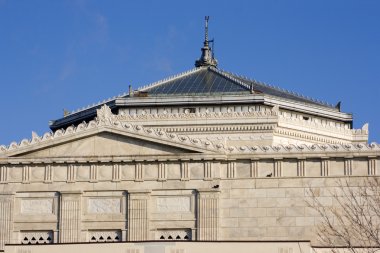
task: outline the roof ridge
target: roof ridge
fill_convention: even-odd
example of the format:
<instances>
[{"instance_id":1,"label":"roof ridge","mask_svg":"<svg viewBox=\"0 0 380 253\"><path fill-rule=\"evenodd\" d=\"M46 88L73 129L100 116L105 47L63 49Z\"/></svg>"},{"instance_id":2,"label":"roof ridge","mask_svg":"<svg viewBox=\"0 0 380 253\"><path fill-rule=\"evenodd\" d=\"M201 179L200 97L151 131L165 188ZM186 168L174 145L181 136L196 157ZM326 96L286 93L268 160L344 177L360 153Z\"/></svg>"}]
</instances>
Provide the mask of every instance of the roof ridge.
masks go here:
<instances>
[{"instance_id":1,"label":"roof ridge","mask_svg":"<svg viewBox=\"0 0 380 253\"><path fill-rule=\"evenodd\" d=\"M237 79L230 75L228 74L230 73L223 71L225 70L220 70L216 68L212 67L209 67L210 70L215 72L216 73L221 75L226 78L227 78L232 81L241 86L248 89L249 91L251 87L245 83Z\"/></svg>"},{"instance_id":2,"label":"roof ridge","mask_svg":"<svg viewBox=\"0 0 380 253\"><path fill-rule=\"evenodd\" d=\"M192 69L182 72L178 74L174 75L168 77L152 83L142 86L136 89L139 91L150 88L154 87L169 80L174 80L177 78L179 78L195 72L201 69L202 68L192 68ZM90 105L85 106L71 111L70 114L74 114L80 112L105 104L114 100L117 98L125 97L129 95L128 91L115 96L111 97Z\"/></svg>"},{"instance_id":3,"label":"roof ridge","mask_svg":"<svg viewBox=\"0 0 380 253\"><path fill-rule=\"evenodd\" d=\"M137 91L143 91L147 89L155 87L169 81L175 80L175 79L183 77L201 70L201 69L205 69L201 67L199 68L193 68L189 70L173 75L160 80L154 82L143 86L139 86L141 87L137 88Z\"/></svg>"},{"instance_id":4,"label":"roof ridge","mask_svg":"<svg viewBox=\"0 0 380 253\"><path fill-rule=\"evenodd\" d=\"M222 70L225 74L236 76L239 78L241 78L251 82L254 82L255 84L274 89L278 91L284 92L290 95L295 96L299 98L305 99L319 104L323 106L334 107L333 105L327 102L321 100L315 99L311 97L305 96L296 92L291 91L274 85L268 84L264 82L253 79L252 78L236 74L228 71Z\"/></svg>"}]
</instances>

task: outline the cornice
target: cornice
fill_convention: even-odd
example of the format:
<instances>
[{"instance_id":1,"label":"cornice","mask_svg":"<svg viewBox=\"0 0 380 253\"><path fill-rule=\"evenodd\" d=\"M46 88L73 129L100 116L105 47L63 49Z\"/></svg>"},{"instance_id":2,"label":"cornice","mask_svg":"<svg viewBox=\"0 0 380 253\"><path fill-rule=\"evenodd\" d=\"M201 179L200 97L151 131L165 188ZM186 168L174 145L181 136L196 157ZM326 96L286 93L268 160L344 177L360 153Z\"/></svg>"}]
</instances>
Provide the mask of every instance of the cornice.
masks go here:
<instances>
[{"instance_id":1,"label":"cornice","mask_svg":"<svg viewBox=\"0 0 380 253\"><path fill-rule=\"evenodd\" d=\"M143 139L154 140L157 142L169 145L172 144L179 147L192 150L196 150L205 152L209 151L214 152L221 152L221 146L206 140L201 140L197 138L192 138L182 135L178 135L174 133L170 133L163 130L158 130L151 128L147 128L140 125L135 125L117 120L116 115L113 114L108 106L104 105L99 109L97 111L97 118L88 123L84 122L75 127L76 126L71 126L65 129L60 129L54 132L50 132L46 133L42 136L33 133L32 139L23 139L20 143L13 142L8 146L0 145L0 158L2 154L8 155L14 153L19 154L17 151L28 152L29 149L45 147L52 145L60 141L65 141L70 138L81 137L79 136L91 132L94 134L108 129L131 134L136 137L138 136Z\"/></svg>"},{"instance_id":2,"label":"cornice","mask_svg":"<svg viewBox=\"0 0 380 253\"><path fill-rule=\"evenodd\" d=\"M158 130L153 128L149 128L120 121L117 116L113 114L108 106L104 105L97 111L97 118L88 123L84 122L78 125L77 127L73 126L55 131L54 133L50 132L44 134L43 136L33 135L31 140L25 139L19 143L13 142L8 146L0 146L0 156L6 157L13 154L21 154L42 146L46 147L54 144L69 137L75 138L78 135L84 134L91 131L94 133L109 129L127 133L131 135L138 136L143 139L155 140L160 143L171 144L179 147L206 152L221 154L235 154L239 153L260 154L276 154L283 153L284 155L294 153L315 153L364 152L380 152L380 145L375 143L369 145L365 144L329 144L299 145L258 146L226 146L222 143L218 143L200 138L194 138L184 135L180 135L163 130ZM271 113L276 113L278 110L272 110Z\"/></svg>"},{"instance_id":3,"label":"cornice","mask_svg":"<svg viewBox=\"0 0 380 253\"><path fill-rule=\"evenodd\" d=\"M262 111L240 112L216 112L194 113L171 113L151 114L149 113L136 115L131 115L127 114L123 115L117 115L116 117L118 120L125 121L148 120L146 121L153 120L187 120L210 119L226 119L249 118L262 118L275 117L278 115L278 111L273 111L267 110L269 111Z\"/></svg>"}]
</instances>

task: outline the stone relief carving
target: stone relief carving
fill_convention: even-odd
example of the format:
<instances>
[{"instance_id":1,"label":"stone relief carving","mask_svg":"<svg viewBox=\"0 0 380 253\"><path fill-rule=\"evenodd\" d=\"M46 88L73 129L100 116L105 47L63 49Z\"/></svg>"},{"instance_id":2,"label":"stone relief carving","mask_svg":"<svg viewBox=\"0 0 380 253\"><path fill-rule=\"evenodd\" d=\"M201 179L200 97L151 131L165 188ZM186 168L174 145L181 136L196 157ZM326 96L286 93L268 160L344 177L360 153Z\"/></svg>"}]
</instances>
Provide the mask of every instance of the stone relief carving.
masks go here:
<instances>
[{"instance_id":1,"label":"stone relief carving","mask_svg":"<svg viewBox=\"0 0 380 253\"><path fill-rule=\"evenodd\" d=\"M190 212L191 210L191 200L189 196L184 196L186 197L158 197L156 201L156 208L157 212Z\"/></svg>"},{"instance_id":2,"label":"stone relief carving","mask_svg":"<svg viewBox=\"0 0 380 253\"><path fill-rule=\"evenodd\" d=\"M20 238L21 244L48 244L53 243L53 232L51 231L24 231L20 233Z\"/></svg>"},{"instance_id":3,"label":"stone relief carving","mask_svg":"<svg viewBox=\"0 0 380 253\"><path fill-rule=\"evenodd\" d=\"M175 229L173 230L157 230L155 234L155 239L158 240L191 240L192 238L191 233L191 229Z\"/></svg>"},{"instance_id":4,"label":"stone relief carving","mask_svg":"<svg viewBox=\"0 0 380 253\"><path fill-rule=\"evenodd\" d=\"M112 112L110 108L106 105L103 105L101 108L96 110L97 111L97 115L96 119L100 125L107 125L111 124L112 125L115 121L115 116Z\"/></svg>"},{"instance_id":5,"label":"stone relief carving","mask_svg":"<svg viewBox=\"0 0 380 253\"><path fill-rule=\"evenodd\" d=\"M249 146L231 146L227 147L222 143L196 138L192 138L185 135L180 135L160 129L149 128L138 125L134 125L118 120L107 105L103 105L101 109L98 110L98 118L88 123L84 122L75 127L71 126L66 129L60 129L53 133L47 133L40 137L34 136L32 140L24 140L19 144L16 142L12 142L8 147L2 146L0 148L0 154L22 148L27 148L30 146L69 136L84 131L105 126L110 127L130 133L147 137L156 138L163 140L212 151L220 153L236 153L240 152L245 153L260 153L261 150L266 153L273 152L277 153L282 152L290 153L307 151L311 152L320 150L337 152L338 151L346 152L347 150L356 151L380 151L380 145L376 143L368 144L343 144L341 143L333 144L297 145L282 145L270 147L271 146ZM363 130L354 130L361 134Z\"/></svg>"},{"instance_id":6,"label":"stone relief carving","mask_svg":"<svg viewBox=\"0 0 380 253\"><path fill-rule=\"evenodd\" d=\"M121 199L117 198L90 198L88 201L88 213L101 214L120 213L121 211Z\"/></svg>"},{"instance_id":7,"label":"stone relief carving","mask_svg":"<svg viewBox=\"0 0 380 253\"><path fill-rule=\"evenodd\" d=\"M20 212L23 214L52 214L53 212L53 199L22 199L21 202L21 208Z\"/></svg>"},{"instance_id":8,"label":"stone relief carving","mask_svg":"<svg viewBox=\"0 0 380 253\"><path fill-rule=\"evenodd\" d=\"M88 237L90 242L115 242L120 241L122 240L121 231L119 230L99 230L95 231L89 231L88 233Z\"/></svg>"},{"instance_id":9,"label":"stone relief carving","mask_svg":"<svg viewBox=\"0 0 380 253\"><path fill-rule=\"evenodd\" d=\"M66 129L60 129L52 133L45 134L41 137L35 137L30 141L25 139L19 144L16 142L12 142L8 148L3 145L0 149L0 154L6 152L15 150L19 148L27 147L44 142L74 135L78 132L89 130L89 129L100 128L104 126L113 127L119 130L121 129L126 132L136 134L134 135L148 136L152 138L156 138L175 143L178 143L194 147L210 150L219 151L220 149L212 142L190 137L167 132L163 130L158 130L151 128L147 128L140 125L134 125L116 120L110 109L107 105L103 105L101 109L97 110L97 119L89 122L89 123L84 122L78 125L77 127L71 126Z\"/></svg>"}]
</instances>

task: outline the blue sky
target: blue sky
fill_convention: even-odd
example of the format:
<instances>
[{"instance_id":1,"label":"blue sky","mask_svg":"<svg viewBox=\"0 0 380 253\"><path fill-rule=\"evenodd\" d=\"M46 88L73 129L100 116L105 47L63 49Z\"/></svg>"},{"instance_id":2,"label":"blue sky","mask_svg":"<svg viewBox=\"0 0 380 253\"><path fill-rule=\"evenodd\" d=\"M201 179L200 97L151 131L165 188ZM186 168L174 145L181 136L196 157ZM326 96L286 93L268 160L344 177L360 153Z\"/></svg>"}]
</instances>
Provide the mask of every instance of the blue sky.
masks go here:
<instances>
[{"instance_id":1,"label":"blue sky","mask_svg":"<svg viewBox=\"0 0 380 253\"><path fill-rule=\"evenodd\" d=\"M270 0L256 1L127 1L69 0L65 1L37 0L0 0L0 145L31 137L31 130L41 135L48 130L48 121L62 117L64 108L74 110L127 91L130 83L134 88L192 68L195 60L199 57L202 44L204 15L210 15L210 37L215 39L215 49L220 68L246 76L334 104L342 100L342 111L353 113L355 129L369 121L370 141L380 142L380 1L321 0L317 1Z\"/></svg>"}]
</instances>

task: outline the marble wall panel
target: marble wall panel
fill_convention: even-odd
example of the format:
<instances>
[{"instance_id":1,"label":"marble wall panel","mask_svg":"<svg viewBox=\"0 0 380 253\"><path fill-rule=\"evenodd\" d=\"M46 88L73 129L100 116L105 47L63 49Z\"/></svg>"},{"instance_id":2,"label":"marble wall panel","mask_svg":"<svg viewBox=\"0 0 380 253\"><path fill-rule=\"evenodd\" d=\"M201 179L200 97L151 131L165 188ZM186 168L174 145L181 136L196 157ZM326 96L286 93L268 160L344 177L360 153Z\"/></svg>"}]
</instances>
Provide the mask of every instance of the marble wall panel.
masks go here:
<instances>
[{"instance_id":1,"label":"marble wall panel","mask_svg":"<svg viewBox=\"0 0 380 253\"><path fill-rule=\"evenodd\" d=\"M80 164L77 166L76 175L76 180L79 181L89 181L90 179L90 164Z\"/></svg>"},{"instance_id":2,"label":"marble wall panel","mask_svg":"<svg viewBox=\"0 0 380 253\"><path fill-rule=\"evenodd\" d=\"M88 201L87 212L93 214L112 214L121 213L121 203L122 203L120 198L107 198L103 197L101 198L89 198Z\"/></svg>"},{"instance_id":3,"label":"marble wall panel","mask_svg":"<svg viewBox=\"0 0 380 253\"><path fill-rule=\"evenodd\" d=\"M296 177L297 175L297 160L295 159L287 159L283 161L282 166L282 176L285 177Z\"/></svg>"},{"instance_id":4,"label":"marble wall panel","mask_svg":"<svg viewBox=\"0 0 380 253\"><path fill-rule=\"evenodd\" d=\"M8 168L8 180L12 182L18 182L22 181L22 166L12 165L11 164Z\"/></svg>"},{"instance_id":5,"label":"marble wall panel","mask_svg":"<svg viewBox=\"0 0 380 253\"><path fill-rule=\"evenodd\" d=\"M53 212L53 205L54 201L53 198L31 198L29 199L21 199L20 206L20 213L26 215L35 215L52 214Z\"/></svg>"},{"instance_id":6,"label":"marble wall panel","mask_svg":"<svg viewBox=\"0 0 380 253\"><path fill-rule=\"evenodd\" d=\"M342 158L338 158L334 159L330 159L329 170L329 176L343 176L344 174L344 159Z\"/></svg>"},{"instance_id":7,"label":"marble wall panel","mask_svg":"<svg viewBox=\"0 0 380 253\"><path fill-rule=\"evenodd\" d=\"M66 181L67 179L67 165L65 164L53 164L52 167L53 172L54 170L54 175L53 180L56 181Z\"/></svg>"},{"instance_id":8,"label":"marble wall panel","mask_svg":"<svg viewBox=\"0 0 380 253\"><path fill-rule=\"evenodd\" d=\"M190 171L190 175L191 179L203 179L204 177L204 164L201 162L190 162L188 165L188 167Z\"/></svg>"},{"instance_id":9,"label":"marble wall panel","mask_svg":"<svg viewBox=\"0 0 380 253\"><path fill-rule=\"evenodd\" d=\"M110 164L106 163L108 164L98 164L98 180L101 181L108 181L112 180L112 164L108 163Z\"/></svg>"},{"instance_id":10,"label":"marble wall panel","mask_svg":"<svg viewBox=\"0 0 380 253\"><path fill-rule=\"evenodd\" d=\"M251 161L247 161L242 161L236 162L236 178L250 178L251 166Z\"/></svg>"},{"instance_id":11,"label":"marble wall panel","mask_svg":"<svg viewBox=\"0 0 380 253\"><path fill-rule=\"evenodd\" d=\"M158 163L145 163L144 166L144 174L143 178L146 180L156 180L158 177Z\"/></svg>"},{"instance_id":12,"label":"marble wall panel","mask_svg":"<svg viewBox=\"0 0 380 253\"><path fill-rule=\"evenodd\" d=\"M260 160L258 163L258 177L268 177L266 176L271 175L273 178L273 173L274 165L273 161L269 160Z\"/></svg>"},{"instance_id":13,"label":"marble wall panel","mask_svg":"<svg viewBox=\"0 0 380 253\"><path fill-rule=\"evenodd\" d=\"M121 180L134 180L135 178L135 165L131 163L123 163L120 165L121 175Z\"/></svg>"},{"instance_id":14,"label":"marble wall panel","mask_svg":"<svg viewBox=\"0 0 380 253\"><path fill-rule=\"evenodd\" d=\"M363 159L356 158L358 159L354 159L353 162L352 175L355 176L363 176L368 175L368 160L363 158Z\"/></svg>"},{"instance_id":15,"label":"marble wall panel","mask_svg":"<svg viewBox=\"0 0 380 253\"><path fill-rule=\"evenodd\" d=\"M307 159L305 162L305 176L316 177L317 177L321 176L321 161L318 159Z\"/></svg>"},{"instance_id":16,"label":"marble wall panel","mask_svg":"<svg viewBox=\"0 0 380 253\"><path fill-rule=\"evenodd\" d=\"M45 170L45 165L41 164L42 165L36 165L30 166L30 170L31 174L30 181L33 182L42 182L44 180Z\"/></svg>"},{"instance_id":17,"label":"marble wall panel","mask_svg":"<svg viewBox=\"0 0 380 253\"><path fill-rule=\"evenodd\" d=\"M180 179L181 177L181 168L180 163L168 163L167 168L167 178L170 179Z\"/></svg>"}]
</instances>

